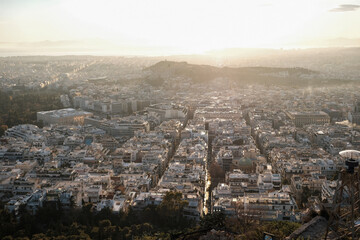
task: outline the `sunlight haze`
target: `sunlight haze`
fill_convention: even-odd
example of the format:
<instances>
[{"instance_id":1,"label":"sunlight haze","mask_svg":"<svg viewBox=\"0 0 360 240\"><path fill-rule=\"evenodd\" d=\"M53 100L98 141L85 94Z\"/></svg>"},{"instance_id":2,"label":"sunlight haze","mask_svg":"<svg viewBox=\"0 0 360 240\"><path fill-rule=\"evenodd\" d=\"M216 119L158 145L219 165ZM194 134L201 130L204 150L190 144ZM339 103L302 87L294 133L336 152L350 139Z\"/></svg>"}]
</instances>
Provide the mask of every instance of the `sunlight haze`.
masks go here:
<instances>
[{"instance_id":1,"label":"sunlight haze","mask_svg":"<svg viewBox=\"0 0 360 240\"><path fill-rule=\"evenodd\" d=\"M286 48L359 46L360 34L360 12L359 8L360 1L307 0L293 1L282 0L272 1L261 0L257 1L210 1L206 0L190 1L178 1L160 0L154 1L134 0L130 1L64 0L41 0L31 1L15 0L15 1L0 1L0 28L1 36L0 51L23 49L29 50L37 48L36 43L46 41L45 47L61 49L80 48L91 51L110 51L120 54L148 55L201 53L210 50L232 48Z\"/></svg>"}]
</instances>

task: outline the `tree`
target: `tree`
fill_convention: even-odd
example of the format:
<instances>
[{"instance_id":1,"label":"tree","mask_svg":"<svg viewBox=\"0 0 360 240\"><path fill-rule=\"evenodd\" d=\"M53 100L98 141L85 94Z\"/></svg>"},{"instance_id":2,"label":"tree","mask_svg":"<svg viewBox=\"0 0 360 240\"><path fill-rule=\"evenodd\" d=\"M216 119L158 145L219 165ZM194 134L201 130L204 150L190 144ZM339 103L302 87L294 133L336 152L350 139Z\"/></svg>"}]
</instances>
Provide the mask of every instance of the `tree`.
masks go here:
<instances>
[{"instance_id":1,"label":"tree","mask_svg":"<svg viewBox=\"0 0 360 240\"><path fill-rule=\"evenodd\" d=\"M153 230L153 226L152 225L148 223L145 223L141 225L140 228L141 235L146 234L151 234Z\"/></svg>"},{"instance_id":2,"label":"tree","mask_svg":"<svg viewBox=\"0 0 360 240\"><path fill-rule=\"evenodd\" d=\"M170 191L166 193L161 204L157 207L157 211L160 218L160 222L165 226L172 227L172 228L181 227L184 223L183 211L184 207L188 205L188 201L182 200L182 194L183 193Z\"/></svg>"},{"instance_id":3,"label":"tree","mask_svg":"<svg viewBox=\"0 0 360 240\"><path fill-rule=\"evenodd\" d=\"M1 239L6 240L13 240L13 237L11 235L7 235L9 236L5 236L4 238Z\"/></svg>"},{"instance_id":4,"label":"tree","mask_svg":"<svg viewBox=\"0 0 360 240\"><path fill-rule=\"evenodd\" d=\"M290 182L287 178L283 178L282 181L282 185L289 185L290 183Z\"/></svg>"},{"instance_id":5,"label":"tree","mask_svg":"<svg viewBox=\"0 0 360 240\"><path fill-rule=\"evenodd\" d=\"M265 231L266 232L273 234L276 238L277 239L284 239L288 236L299 227L301 226L301 224L287 221L270 221L268 222L261 222L261 224L254 224L248 228L246 233L240 235L235 238L240 240L255 239L263 239L263 235Z\"/></svg>"},{"instance_id":6,"label":"tree","mask_svg":"<svg viewBox=\"0 0 360 240\"><path fill-rule=\"evenodd\" d=\"M203 216L200 221L200 225L202 229L214 229L219 230L224 228L225 224L225 214L222 212L214 212L214 213Z\"/></svg>"},{"instance_id":7,"label":"tree","mask_svg":"<svg viewBox=\"0 0 360 240\"><path fill-rule=\"evenodd\" d=\"M306 186L302 188L304 189L303 190L301 196L301 205L303 205L307 203L308 203L308 199L311 195L311 190Z\"/></svg>"},{"instance_id":8,"label":"tree","mask_svg":"<svg viewBox=\"0 0 360 240\"><path fill-rule=\"evenodd\" d=\"M0 209L0 239L15 232L16 226L16 220L14 214L11 213L6 210Z\"/></svg>"},{"instance_id":9,"label":"tree","mask_svg":"<svg viewBox=\"0 0 360 240\"><path fill-rule=\"evenodd\" d=\"M34 124L40 126L41 128L42 124L36 121L36 112L41 111L58 109L63 107L59 97L61 93L56 91L48 90L35 91L29 90L25 90L15 93L11 95L0 90L0 126L5 124L10 127L20 124ZM0 128L0 135L2 134L3 128Z\"/></svg>"},{"instance_id":10,"label":"tree","mask_svg":"<svg viewBox=\"0 0 360 240\"><path fill-rule=\"evenodd\" d=\"M1 125L0 128L0 136L4 135L6 130L8 129L8 126L6 125Z\"/></svg>"},{"instance_id":11,"label":"tree","mask_svg":"<svg viewBox=\"0 0 360 240\"><path fill-rule=\"evenodd\" d=\"M104 228L107 227L111 226L111 224L110 220L106 219L107 220L102 220L99 222L99 226Z\"/></svg>"},{"instance_id":12,"label":"tree","mask_svg":"<svg viewBox=\"0 0 360 240\"><path fill-rule=\"evenodd\" d=\"M212 162L209 169L210 175L212 179L217 178L223 178L221 179L225 178L225 173L221 166L216 162Z\"/></svg>"},{"instance_id":13,"label":"tree","mask_svg":"<svg viewBox=\"0 0 360 240\"><path fill-rule=\"evenodd\" d=\"M225 178L225 172L221 166L216 162L212 162L209 168L209 171L211 179L211 185L210 189L212 189L218 185L218 183L223 182Z\"/></svg>"},{"instance_id":14,"label":"tree","mask_svg":"<svg viewBox=\"0 0 360 240\"><path fill-rule=\"evenodd\" d=\"M253 208L255 207L248 208L246 209L244 205L241 201L239 201L235 203L235 216L237 220L240 224L239 225L242 231L242 233L246 233L246 232L252 225L260 220L261 216L261 209Z\"/></svg>"},{"instance_id":15,"label":"tree","mask_svg":"<svg viewBox=\"0 0 360 240\"><path fill-rule=\"evenodd\" d=\"M38 234L34 234L31 239L34 240L38 240L51 239L44 234L45 233L40 233Z\"/></svg>"}]
</instances>

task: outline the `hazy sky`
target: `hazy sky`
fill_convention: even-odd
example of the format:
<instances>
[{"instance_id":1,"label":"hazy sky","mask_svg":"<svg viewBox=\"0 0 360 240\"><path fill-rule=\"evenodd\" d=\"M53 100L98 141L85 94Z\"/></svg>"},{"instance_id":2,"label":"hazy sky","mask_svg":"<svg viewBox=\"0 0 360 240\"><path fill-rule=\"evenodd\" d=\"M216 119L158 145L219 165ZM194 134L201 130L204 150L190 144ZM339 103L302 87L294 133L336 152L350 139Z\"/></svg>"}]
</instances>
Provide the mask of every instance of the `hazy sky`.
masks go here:
<instances>
[{"instance_id":1,"label":"hazy sky","mask_svg":"<svg viewBox=\"0 0 360 240\"><path fill-rule=\"evenodd\" d=\"M25 47L20 44L29 43L26 47L33 47L35 42L49 41L47 45L60 41L64 44L74 42L74 48L79 45L91 47L95 46L107 48L115 47L131 49L139 54L147 49L162 49L163 55L174 50L180 53L196 53L214 49L242 47L259 47L263 48L327 46L329 42L339 38L345 38L347 44L360 39L360 1L319 0L178 0L39 0L0 0L0 40L2 44L2 48L15 46L10 43L18 43L17 47ZM343 39L335 43L339 45L343 44Z\"/></svg>"}]
</instances>

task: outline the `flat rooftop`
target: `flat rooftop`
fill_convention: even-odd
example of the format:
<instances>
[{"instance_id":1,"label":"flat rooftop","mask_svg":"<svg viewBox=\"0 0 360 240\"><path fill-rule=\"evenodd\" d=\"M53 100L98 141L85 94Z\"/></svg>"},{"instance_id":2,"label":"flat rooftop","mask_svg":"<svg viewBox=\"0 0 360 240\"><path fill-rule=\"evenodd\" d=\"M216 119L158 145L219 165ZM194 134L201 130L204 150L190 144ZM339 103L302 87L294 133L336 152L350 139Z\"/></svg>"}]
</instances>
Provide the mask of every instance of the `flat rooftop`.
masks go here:
<instances>
[{"instance_id":1,"label":"flat rooftop","mask_svg":"<svg viewBox=\"0 0 360 240\"><path fill-rule=\"evenodd\" d=\"M55 110L47 111L42 111L37 113L39 114L46 115L50 116L49 115L56 118L64 117L75 116L89 115L93 113L89 112L83 111L82 110L78 110L71 108L66 108L64 109Z\"/></svg>"},{"instance_id":2,"label":"flat rooftop","mask_svg":"<svg viewBox=\"0 0 360 240\"><path fill-rule=\"evenodd\" d=\"M298 116L305 115L307 116L312 115L319 115L328 116L328 114L322 111L306 112L305 112L289 111L290 114L294 116Z\"/></svg>"}]
</instances>

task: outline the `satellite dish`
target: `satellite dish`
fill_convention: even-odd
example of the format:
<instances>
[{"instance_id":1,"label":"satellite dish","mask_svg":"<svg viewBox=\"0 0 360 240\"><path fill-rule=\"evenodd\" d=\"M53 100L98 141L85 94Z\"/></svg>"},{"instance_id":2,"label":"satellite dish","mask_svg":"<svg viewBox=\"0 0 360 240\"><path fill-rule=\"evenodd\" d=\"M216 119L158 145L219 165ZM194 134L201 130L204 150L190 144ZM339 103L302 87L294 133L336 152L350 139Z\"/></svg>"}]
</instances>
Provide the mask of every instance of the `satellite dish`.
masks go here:
<instances>
[{"instance_id":1,"label":"satellite dish","mask_svg":"<svg viewBox=\"0 0 360 240\"><path fill-rule=\"evenodd\" d=\"M352 150L344 150L346 151L342 151L338 153L343 157L347 158L345 162L345 164L347 167L347 172L351 174L354 173L354 168L358 166L359 166L360 155L360 151Z\"/></svg>"},{"instance_id":2,"label":"satellite dish","mask_svg":"<svg viewBox=\"0 0 360 240\"><path fill-rule=\"evenodd\" d=\"M339 156L340 155L343 157L350 159L356 160L360 160L360 151L354 150L346 150L339 152Z\"/></svg>"}]
</instances>

